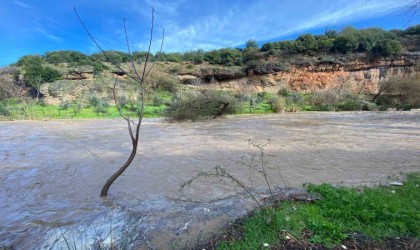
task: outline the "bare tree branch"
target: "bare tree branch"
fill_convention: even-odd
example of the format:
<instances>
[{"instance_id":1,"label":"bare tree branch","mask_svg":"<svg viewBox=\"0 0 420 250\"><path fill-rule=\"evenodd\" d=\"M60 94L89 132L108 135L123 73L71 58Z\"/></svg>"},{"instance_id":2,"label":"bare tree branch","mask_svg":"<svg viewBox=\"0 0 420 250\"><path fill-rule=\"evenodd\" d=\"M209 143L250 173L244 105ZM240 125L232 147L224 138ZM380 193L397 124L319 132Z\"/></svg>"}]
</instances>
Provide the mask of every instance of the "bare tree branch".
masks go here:
<instances>
[{"instance_id":1,"label":"bare tree branch","mask_svg":"<svg viewBox=\"0 0 420 250\"><path fill-rule=\"evenodd\" d=\"M105 84L105 85L112 90L114 101L115 104L120 116L127 122L128 131L132 142L132 148L130 156L127 160L106 182L101 191L101 197L106 197L108 194L108 190L113 183L126 169L132 162L136 155L139 141L140 129L144 113L145 101L145 80L152 67L147 68L149 61L153 37L154 25L154 10L152 7L151 19L150 38L146 57L144 63L143 68L141 72L138 71L131 50L127 32L125 19L123 19L123 25L127 49L131 59L131 66L134 72L134 76L130 74L125 70L116 62L112 58L108 56L106 52L99 44L90 32L78 14L76 9L74 6L74 11L81 24L91 39L99 49L112 64L127 75L130 78L140 86L140 99L141 105L140 109L137 113L137 123L133 121L130 117L123 114L122 109L121 102L118 102L117 85L118 77L116 76L114 83L112 87ZM160 49L162 50L163 44L163 36ZM101 82L105 83L105 81L100 77ZM133 131L133 126L135 126L135 131Z\"/></svg>"},{"instance_id":2,"label":"bare tree branch","mask_svg":"<svg viewBox=\"0 0 420 250\"><path fill-rule=\"evenodd\" d=\"M159 57L160 56L163 49L163 45L165 33L163 28L162 33L162 37L161 42L160 49L158 53L159 53ZM157 62L157 60L155 60L149 69L145 76L147 79L147 77Z\"/></svg>"}]
</instances>

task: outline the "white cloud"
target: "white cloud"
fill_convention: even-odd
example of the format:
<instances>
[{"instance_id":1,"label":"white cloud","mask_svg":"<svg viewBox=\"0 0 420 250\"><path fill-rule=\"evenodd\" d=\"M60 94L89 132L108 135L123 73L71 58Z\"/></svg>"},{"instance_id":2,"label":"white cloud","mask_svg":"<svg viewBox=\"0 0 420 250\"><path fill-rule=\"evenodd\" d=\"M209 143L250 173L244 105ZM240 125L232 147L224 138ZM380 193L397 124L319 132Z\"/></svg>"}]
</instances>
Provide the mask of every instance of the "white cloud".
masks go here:
<instances>
[{"instance_id":1,"label":"white cloud","mask_svg":"<svg viewBox=\"0 0 420 250\"><path fill-rule=\"evenodd\" d=\"M354 21L368 19L372 17L383 15L399 8L408 3L391 0L375 0L333 1L325 0L321 1L292 1L288 2L268 1L243 2L239 8L237 4L230 4L228 9L221 9L215 4L212 10L201 10L197 13L191 10L188 14L196 18L188 18L193 22L185 23L181 15L186 13L177 13L178 4L168 9L163 10L169 14L168 19L160 22L168 32L165 39L165 51L182 51L200 48L209 49L242 45L247 39L262 39L266 40L279 38L289 35L304 32L310 29L344 24Z\"/></svg>"},{"instance_id":2,"label":"white cloud","mask_svg":"<svg viewBox=\"0 0 420 250\"><path fill-rule=\"evenodd\" d=\"M13 1L13 3L21 7L26 8L33 8L31 6L22 2L18 1Z\"/></svg>"},{"instance_id":3,"label":"white cloud","mask_svg":"<svg viewBox=\"0 0 420 250\"><path fill-rule=\"evenodd\" d=\"M142 1L134 0L126 0L123 6L128 12L133 12L149 19L151 15L151 8L154 8L155 12L155 16L161 18L171 18L176 17L178 13L178 8L187 0L162 1L164 0L146 0Z\"/></svg>"},{"instance_id":4,"label":"white cloud","mask_svg":"<svg viewBox=\"0 0 420 250\"><path fill-rule=\"evenodd\" d=\"M51 40L58 41L62 40L61 39L61 38L55 35L54 35L51 33L40 27L39 27L37 28L36 29L37 33L38 33Z\"/></svg>"}]
</instances>

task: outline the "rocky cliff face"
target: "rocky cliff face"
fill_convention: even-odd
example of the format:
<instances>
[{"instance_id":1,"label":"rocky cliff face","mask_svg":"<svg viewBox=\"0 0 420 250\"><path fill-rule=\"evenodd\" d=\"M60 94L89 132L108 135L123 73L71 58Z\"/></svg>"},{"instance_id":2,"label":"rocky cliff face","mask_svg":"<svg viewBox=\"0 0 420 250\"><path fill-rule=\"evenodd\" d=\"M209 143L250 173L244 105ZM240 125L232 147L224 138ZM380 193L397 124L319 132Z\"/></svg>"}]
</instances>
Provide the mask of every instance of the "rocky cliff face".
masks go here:
<instances>
[{"instance_id":1,"label":"rocky cliff face","mask_svg":"<svg viewBox=\"0 0 420 250\"><path fill-rule=\"evenodd\" d=\"M201 75L193 76L189 76L187 84L194 82L199 83L206 88L218 88L228 90L241 90L246 89L257 91L277 92L281 88L286 87L296 91L313 92L313 91L337 88L345 88L350 91L357 93L371 94L376 92L380 82L393 77L420 74L420 53L411 53L402 55L396 58L382 59L372 60L366 57L361 57L348 61L343 62L329 61L322 61L312 64L293 64L288 67L281 66L274 63L268 63L262 66L255 66L243 71L221 70L202 70Z\"/></svg>"},{"instance_id":2,"label":"rocky cliff face","mask_svg":"<svg viewBox=\"0 0 420 250\"><path fill-rule=\"evenodd\" d=\"M153 76L156 81L161 81L158 75L163 73L162 77L177 77L180 84L199 86L205 88L238 91L268 92L275 93L284 88L288 88L294 91L312 92L337 88L345 89L354 93L372 94L377 92L380 82L390 78L420 74L420 53L412 53L402 55L396 58L380 59L373 60L363 56L359 56L352 59L334 58L328 60L317 58L308 58L290 63L286 60L281 63L275 60L268 60L258 65L244 69L240 67L218 67L210 65L199 65L188 71L171 72L171 68L165 68L166 63L158 64ZM59 105L62 101L85 98L90 94L107 95L107 87L96 81L92 70L72 70L63 75L63 80L45 84L40 88L46 103ZM125 80L127 76L117 71L108 71L105 76L110 79L117 77ZM182 64L175 64L170 67L178 67ZM309 63L306 59L313 60Z\"/></svg>"}]
</instances>

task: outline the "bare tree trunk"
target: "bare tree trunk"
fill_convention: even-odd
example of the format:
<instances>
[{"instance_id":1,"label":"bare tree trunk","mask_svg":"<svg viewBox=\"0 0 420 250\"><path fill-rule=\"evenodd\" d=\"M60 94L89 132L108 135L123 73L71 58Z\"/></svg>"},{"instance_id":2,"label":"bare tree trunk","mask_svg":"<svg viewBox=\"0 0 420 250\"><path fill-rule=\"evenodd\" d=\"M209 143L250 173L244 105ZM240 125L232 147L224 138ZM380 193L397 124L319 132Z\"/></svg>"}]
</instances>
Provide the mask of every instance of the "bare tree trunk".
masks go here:
<instances>
[{"instance_id":1,"label":"bare tree trunk","mask_svg":"<svg viewBox=\"0 0 420 250\"><path fill-rule=\"evenodd\" d=\"M137 152L139 139L140 129L144 113L145 101L145 79L151 71L156 61L148 69L147 67L149 60L153 37L154 23L154 9L152 9L150 36L147 53L144 63L142 71L138 71L133 57L131 51L125 23L125 19L123 19L124 23L124 30L126 38L126 43L128 51L132 58L131 63L134 74L131 74L123 69L120 65L107 55L106 51L101 47L89 31L78 14L75 7L74 11L81 24L91 39L109 61L116 67L130 78L137 83L140 88L139 94L141 99L141 106L140 111L136 114L137 118L137 123L130 119L130 115L125 115L120 104L117 99L117 83L118 77L116 76L113 87L109 87L112 91L115 105L121 117L127 122L128 130L132 144L131 154L127 160L106 182L101 191L100 197L107 197L109 189L116 179L125 171L135 158ZM163 31L161 44L159 53L162 51L164 35L164 31ZM102 82L106 85L104 81L99 77ZM134 134L132 125L135 128Z\"/></svg>"},{"instance_id":2,"label":"bare tree trunk","mask_svg":"<svg viewBox=\"0 0 420 250\"><path fill-rule=\"evenodd\" d=\"M223 105L213 117L214 120L216 118L223 115L226 111L229 104L227 101L227 103L223 102L220 103Z\"/></svg>"},{"instance_id":3,"label":"bare tree trunk","mask_svg":"<svg viewBox=\"0 0 420 250\"><path fill-rule=\"evenodd\" d=\"M383 91L383 88L380 88L378 91L378 92L374 97L372 100L373 103L379 96L380 96Z\"/></svg>"},{"instance_id":4,"label":"bare tree trunk","mask_svg":"<svg viewBox=\"0 0 420 250\"><path fill-rule=\"evenodd\" d=\"M134 141L132 146L132 150L130 155L126 162L121 166L119 170L114 173L106 182L101 191L100 197L106 197L109 189L113 183L127 168L132 162L136 156L138 144L138 141Z\"/></svg>"}]
</instances>

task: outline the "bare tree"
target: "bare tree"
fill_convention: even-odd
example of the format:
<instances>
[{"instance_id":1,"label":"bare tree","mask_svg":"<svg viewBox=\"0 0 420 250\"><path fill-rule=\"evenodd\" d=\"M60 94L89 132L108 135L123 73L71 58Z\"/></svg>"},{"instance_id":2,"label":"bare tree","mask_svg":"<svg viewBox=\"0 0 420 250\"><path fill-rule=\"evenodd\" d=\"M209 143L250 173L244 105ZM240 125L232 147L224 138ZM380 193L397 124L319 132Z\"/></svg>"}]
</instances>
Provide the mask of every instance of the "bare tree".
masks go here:
<instances>
[{"instance_id":1,"label":"bare tree","mask_svg":"<svg viewBox=\"0 0 420 250\"><path fill-rule=\"evenodd\" d=\"M18 78L19 72L20 71L16 68L12 67L9 67L5 68L0 68L0 99L1 101L4 97L6 100L12 97L17 97L21 100L22 99L24 90L25 84L22 80L23 84L20 84L19 80L14 78Z\"/></svg>"},{"instance_id":2,"label":"bare tree","mask_svg":"<svg viewBox=\"0 0 420 250\"><path fill-rule=\"evenodd\" d=\"M129 72L121 67L121 65L112 59L99 44L90 32L79 15L75 7L74 6L74 11L79 21L88 35L98 48L104 55L115 67L126 75L137 85L138 89L140 108L135 113L135 119L131 118L132 113L124 114L122 104L118 99L118 76L115 77L115 80L112 86L106 85L111 89L115 105L120 115L126 122L128 131L132 144L131 153L126 161L106 182L101 191L100 196L105 198L108 194L108 190L117 178L125 171L135 158L137 152L139 141L140 129L144 113L145 99L145 81L152 69L155 63L150 64L151 47L153 39L154 23L154 9L151 10L151 22L150 35L147 53L143 63L140 64L134 60L131 50L126 28L125 19L123 21L126 44L128 53L131 57L130 67L132 72ZM162 51L164 36L164 30L162 34L162 39L160 47L160 52ZM100 77L101 81L106 84L104 79ZM139 71L138 67L142 67Z\"/></svg>"},{"instance_id":3,"label":"bare tree","mask_svg":"<svg viewBox=\"0 0 420 250\"><path fill-rule=\"evenodd\" d=\"M19 75L21 73L17 68L11 67L8 68L0 69L0 101L4 100L4 104L8 112L6 112L10 119L19 118L32 119L36 119L36 105L40 99L41 94L40 89L42 83L42 79L40 75L36 77L36 78L30 87L25 79L21 79ZM18 98L19 102L19 105L12 105L9 101L13 98ZM31 93L28 96L28 92L33 92Z\"/></svg>"}]
</instances>

